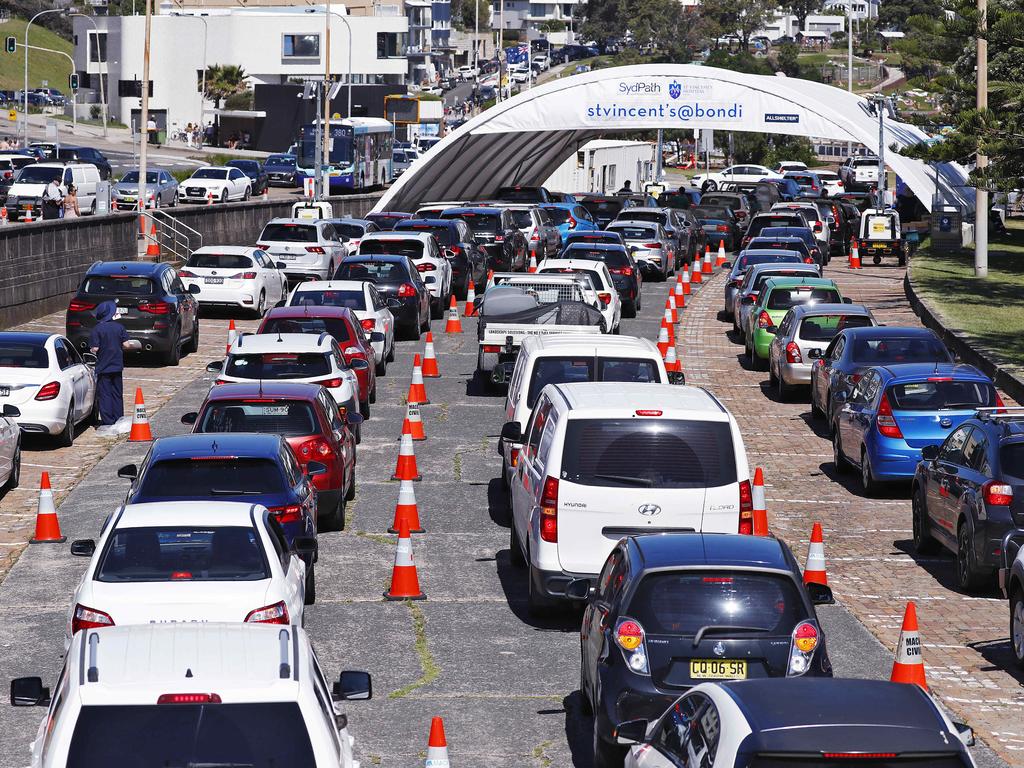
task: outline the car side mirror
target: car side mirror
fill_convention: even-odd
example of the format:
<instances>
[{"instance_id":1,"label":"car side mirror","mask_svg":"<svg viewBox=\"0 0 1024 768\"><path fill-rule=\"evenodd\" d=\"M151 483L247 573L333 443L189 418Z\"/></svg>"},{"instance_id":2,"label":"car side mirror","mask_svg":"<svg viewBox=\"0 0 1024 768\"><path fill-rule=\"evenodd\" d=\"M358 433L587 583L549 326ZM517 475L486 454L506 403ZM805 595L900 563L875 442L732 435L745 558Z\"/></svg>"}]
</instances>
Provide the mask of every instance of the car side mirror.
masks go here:
<instances>
[{"instance_id":1,"label":"car side mirror","mask_svg":"<svg viewBox=\"0 0 1024 768\"><path fill-rule=\"evenodd\" d=\"M364 418L361 414L354 412L348 412L345 417L346 421L349 426L355 426L363 422Z\"/></svg>"},{"instance_id":2,"label":"car side mirror","mask_svg":"<svg viewBox=\"0 0 1024 768\"><path fill-rule=\"evenodd\" d=\"M303 558L311 557L316 553L317 547L317 541L314 537L304 536L298 536L293 540L292 547L293 552Z\"/></svg>"},{"instance_id":3,"label":"car side mirror","mask_svg":"<svg viewBox=\"0 0 1024 768\"><path fill-rule=\"evenodd\" d=\"M838 391L833 394L833 401L838 404L844 404L849 400L849 396L847 392L843 391Z\"/></svg>"},{"instance_id":4,"label":"car side mirror","mask_svg":"<svg viewBox=\"0 0 1024 768\"><path fill-rule=\"evenodd\" d=\"M813 348L808 351L807 355L809 359L821 359L823 356L823 351L817 348Z\"/></svg>"},{"instance_id":5,"label":"car side mirror","mask_svg":"<svg viewBox=\"0 0 1024 768\"><path fill-rule=\"evenodd\" d=\"M189 285L188 289L188 293L193 295L200 294L201 290L199 285L194 283Z\"/></svg>"},{"instance_id":6,"label":"car side mirror","mask_svg":"<svg viewBox=\"0 0 1024 768\"><path fill-rule=\"evenodd\" d=\"M370 333L370 341L373 343L381 343L385 341L385 335L381 332L375 331Z\"/></svg>"},{"instance_id":7,"label":"car side mirror","mask_svg":"<svg viewBox=\"0 0 1024 768\"><path fill-rule=\"evenodd\" d=\"M831 588L826 585L811 582L805 585L807 593L813 605L819 605L834 604L835 600Z\"/></svg>"},{"instance_id":8,"label":"car side mirror","mask_svg":"<svg viewBox=\"0 0 1024 768\"><path fill-rule=\"evenodd\" d=\"M724 270L731 270L732 266L733 266L732 262L727 261L722 264L721 268Z\"/></svg>"},{"instance_id":9,"label":"car side mirror","mask_svg":"<svg viewBox=\"0 0 1024 768\"><path fill-rule=\"evenodd\" d=\"M215 361L207 364L205 371L212 373L220 373L223 367L223 361Z\"/></svg>"},{"instance_id":10,"label":"car side mirror","mask_svg":"<svg viewBox=\"0 0 1024 768\"><path fill-rule=\"evenodd\" d=\"M388 298L386 303L389 309L400 308L402 305L401 301L395 298Z\"/></svg>"},{"instance_id":11,"label":"car side mirror","mask_svg":"<svg viewBox=\"0 0 1024 768\"><path fill-rule=\"evenodd\" d=\"M285 270L287 267L286 263L284 262L279 261L274 263L275 268L279 270Z\"/></svg>"},{"instance_id":12,"label":"car side mirror","mask_svg":"<svg viewBox=\"0 0 1024 768\"><path fill-rule=\"evenodd\" d=\"M957 735L961 742L967 747L972 747L976 746L976 742L973 730L971 727L964 723L960 722L954 722L953 724L957 732Z\"/></svg>"},{"instance_id":13,"label":"car side mirror","mask_svg":"<svg viewBox=\"0 0 1024 768\"><path fill-rule=\"evenodd\" d=\"M843 299L843 303L848 304L852 304L853 302L852 298L848 297L844 297Z\"/></svg>"},{"instance_id":14,"label":"car side mirror","mask_svg":"<svg viewBox=\"0 0 1024 768\"><path fill-rule=\"evenodd\" d=\"M349 363L349 368L354 371L358 371L367 370L369 367L369 363L365 360L360 358L356 358Z\"/></svg>"},{"instance_id":15,"label":"car side mirror","mask_svg":"<svg viewBox=\"0 0 1024 768\"><path fill-rule=\"evenodd\" d=\"M120 478L134 480L138 478L138 467L134 464L130 464L122 466L118 470L116 475Z\"/></svg>"},{"instance_id":16,"label":"car side mirror","mask_svg":"<svg viewBox=\"0 0 1024 768\"><path fill-rule=\"evenodd\" d=\"M21 410L15 406L8 404L4 404L2 411L2 416L9 418L16 418L21 416Z\"/></svg>"},{"instance_id":17,"label":"car side mirror","mask_svg":"<svg viewBox=\"0 0 1024 768\"><path fill-rule=\"evenodd\" d=\"M311 461L306 464L305 474L310 477L318 476L327 473L327 466L321 462Z\"/></svg>"},{"instance_id":18,"label":"car side mirror","mask_svg":"<svg viewBox=\"0 0 1024 768\"><path fill-rule=\"evenodd\" d=\"M369 673L362 671L347 670L340 673L338 681L334 684L332 693L335 700L368 700L372 698L372 679Z\"/></svg>"},{"instance_id":19,"label":"car side mirror","mask_svg":"<svg viewBox=\"0 0 1024 768\"><path fill-rule=\"evenodd\" d=\"M934 461L938 458L939 452L939 446L933 444L924 446L921 451L922 459L925 461Z\"/></svg>"},{"instance_id":20,"label":"car side mirror","mask_svg":"<svg viewBox=\"0 0 1024 768\"><path fill-rule=\"evenodd\" d=\"M50 694L49 689L43 686L41 677L25 677L12 679L10 686L10 704L16 707L39 706L50 706Z\"/></svg>"},{"instance_id":21,"label":"car side mirror","mask_svg":"<svg viewBox=\"0 0 1024 768\"><path fill-rule=\"evenodd\" d=\"M741 305L754 305L754 296L743 296L741 299Z\"/></svg>"},{"instance_id":22,"label":"car side mirror","mask_svg":"<svg viewBox=\"0 0 1024 768\"><path fill-rule=\"evenodd\" d=\"M685 374L681 371L670 371L668 374L668 383L672 385L685 385Z\"/></svg>"},{"instance_id":23,"label":"car side mirror","mask_svg":"<svg viewBox=\"0 0 1024 768\"><path fill-rule=\"evenodd\" d=\"M73 556L91 557L94 553L97 545L93 539L82 539L71 542L70 551Z\"/></svg>"},{"instance_id":24,"label":"car side mirror","mask_svg":"<svg viewBox=\"0 0 1024 768\"><path fill-rule=\"evenodd\" d=\"M582 602L588 600L595 591L591 584L590 580L586 578L577 578L570 581L565 588L565 597L570 600Z\"/></svg>"},{"instance_id":25,"label":"car side mirror","mask_svg":"<svg viewBox=\"0 0 1024 768\"><path fill-rule=\"evenodd\" d=\"M617 743L621 745L630 745L643 743L645 741L648 728L648 721L644 719L637 719L618 724L614 730L614 737Z\"/></svg>"},{"instance_id":26,"label":"car side mirror","mask_svg":"<svg viewBox=\"0 0 1024 768\"><path fill-rule=\"evenodd\" d=\"M193 425L197 422L198 416L198 412L188 412L181 416L180 420L182 424L189 425Z\"/></svg>"},{"instance_id":27,"label":"car side mirror","mask_svg":"<svg viewBox=\"0 0 1024 768\"><path fill-rule=\"evenodd\" d=\"M500 436L502 440L504 440L515 443L521 443L523 439L522 429L518 421L510 421L503 425Z\"/></svg>"}]
</instances>

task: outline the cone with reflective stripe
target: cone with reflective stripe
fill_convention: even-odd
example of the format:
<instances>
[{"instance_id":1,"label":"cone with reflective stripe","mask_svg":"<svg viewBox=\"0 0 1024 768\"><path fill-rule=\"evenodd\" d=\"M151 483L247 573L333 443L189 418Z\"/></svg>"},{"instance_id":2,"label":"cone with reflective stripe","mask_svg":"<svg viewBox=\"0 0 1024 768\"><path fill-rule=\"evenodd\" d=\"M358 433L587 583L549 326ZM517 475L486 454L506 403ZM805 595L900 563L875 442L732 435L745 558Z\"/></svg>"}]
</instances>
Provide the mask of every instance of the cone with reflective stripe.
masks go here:
<instances>
[{"instance_id":1,"label":"cone with reflective stripe","mask_svg":"<svg viewBox=\"0 0 1024 768\"><path fill-rule=\"evenodd\" d=\"M493 287L494 283L494 269L488 269L485 290L488 288Z\"/></svg>"},{"instance_id":2,"label":"cone with reflective stripe","mask_svg":"<svg viewBox=\"0 0 1024 768\"><path fill-rule=\"evenodd\" d=\"M681 281L684 295L690 295L692 290L691 286L690 269L690 265L684 265L683 273L681 277Z\"/></svg>"},{"instance_id":3,"label":"cone with reflective stripe","mask_svg":"<svg viewBox=\"0 0 1024 768\"><path fill-rule=\"evenodd\" d=\"M717 255L715 262L715 268L720 267L726 260L726 254L724 246L724 240L720 239Z\"/></svg>"},{"instance_id":4,"label":"cone with reflective stripe","mask_svg":"<svg viewBox=\"0 0 1024 768\"><path fill-rule=\"evenodd\" d=\"M419 587L416 569L414 562L409 522L403 518L399 523L398 541L390 588L384 594L384 598L389 601L406 600L425 600L426 596Z\"/></svg>"},{"instance_id":5,"label":"cone with reflective stripe","mask_svg":"<svg viewBox=\"0 0 1024 768\"><path fill-rule=\"evenodd\" d=\"M160 248L157 239L157 232L155 224L153 223L150 229L150 237L145 254L147 258L159 259L160 255Z\"/></svg>"},{"instance_id":6,"label":"cone with reflective stripe","mask_svg":"<svg viewBox=\"0 0 1024 768\"><path fill-rule=\"evenodd\" d=\"M407 411L406 418L410 424L412 437L413 441L425 441L426 437L420 412L419 407L413 404L407 404Z\"/></svg>"},{"instance_id":7,"label":"cone with reflective stripe","mask_svg":"<svg viewBox=\"0 0 1024 768\"><path fill-rule=\"evenodd\" d=\"M407 396L407 404L422 405L429 404L423 379L420 354L416 354L414 358L412 376Z\"/></svg>"},{"instance_id":8,"label":"cone with reflective stripe","mask_svg":"<svg viewBox=\"0 0 1024 768\"><path fill-rule=\"evenodd\" d=\"M679 322L679 318L674 291L670 288L667 299L666 304L671 314L671 319L674 324Z\"/></svg>"},{"instance_id":9,"label":"cone with reflective stripe","mask_svg":"<svg viewBox=\"0 0 1024 768\"><path fill-rule=\"evenodd\" d=\"M396 506L394 519L392 527L388 529L389 533L398 533L403 522L407 525L410 532L418 534L425 532L420 523L418 515L418 510L413 483L409 481L401 481L398 499Z\"/></svg>"},{"instance_id":10,"label":"cone with reflective stripe","mask_svg":"<svg viewBox=\"0 0 1024 768\"><path fill-rule=\"evenodd\" d=\"M230 354L231 347L237 339L238 333L235 324L235 322L232 318L229 323L227 334L226 354Z\"/></svg>"},{"instance_id":11,"label":"cone with reflective stripe","mask_svg":"<svg viewBox=\"0 0 1024 768\"><path fill-rule=\"evenodd\" d=\"M761 467L756 467L752 488L753 526L753 534L756 536L768 536L769 532L764 485L763 472Z\"/></svg>"},{"instance_id":12,"label":"cone with reflective stripe","mask_svg":"<svg viewBox=\"0 0 1024 768\"><path fill-rule=\"evenodd\" d=\"M147 441L153 440L141 387L136 389L132 424L128 439L132 442Z\"/></svg>"},{"instance_id":13,"label":"cone with reflective stripe","mask_svg":"<svg viewBox=\"0 0 1024 768\"><path fill-rule=\"evenodd\" d=\"M33 223L33 212L32 208L28 208L25 212L25 217L21 220L25 223ZM140 228L144 230L144 224L140 221Z\"/></svg>"},{"instance_id":14,"label":"cone with reflective stripe","mask_svg":"<svg viewBox=\"0 0 1024 768\"><path fill-rule=\"evenodd\" d=\"M915 603L911 600L907 604L890 679L891 682L912 684L916 684L928 691Z\"/></svg>"},{"instance_id":15,"label":"cone with reflective stripe","mask_svg":"<svg viewBox=\"0 0 1024 768\"><path fill-rule=\"evenodd\" d=\"M439 378L440 374L433 341L432 332L427 331L422 366L422 377Z\"/></svg>"},{"instance_id":16,"label":"cone with reflective stripe","mask_svg":"<svg viewBox=\"0 0 1024 768\"><path fill-rule=\"evenodd\" d=\"M663 318L657 342L657 346L661 355L664 358L667 353L667 350L669 345L667 325L665 323Z\"/></svg>"},{"instance_id":17,"label":"cone with reflective stripe","mask_svg":"<svg viewBox=\"0 0 1024 768\"><path fill-rule=\"evenodd\" d=\"M422 477L418 472L413 444L411 425L408 419L404 419L400 444L400 449L395 470L391 478L392 480L421 481Z\"/></svg>"},{"instance_id":18,"label":"cone with reflective stripe","mask_svg":"<svg viewBox=\"0 0 1024 768\"><path fill-rule=\"evenodd\" d=\"M56 513L48 472L42 472L41 479L36 522L35 535L30 539L30 543L62 543L66 541L66 537L62 535Z\"/></svg>"},{"instance_id":19,"label":"cone with reflective stripe","mask_svg":"<svg viewBox=\"0 0 1024 768\"><path fill-rule=\"evenodd\" d=\"M470 278L468 282L467 293L464 314L467 317L471 317L476 316L475 300L476 298L475 286L473 280Z\"/></svg>"},{"instance_id":20,"label":"cone with reflective stripe","mask_svg":"<svg viewBox=\"0 0 1024 768\"><path fill-rule=\"evenodd\" d=\"M0 225L4 225L8 224L8 215L7 211L6 206L0 206Z\"/></svg>"},{"instance_id":21,"label":"cone with reflective stripe","mask_svg":"<svg viewBox=\"0 0 1024 768\"><path fill-rule=\"evenodd\" d=\"M666 299L666 302L663 315L663 321L669 325L669 327L673 325L675 321L673 317L673 314L669 299Z\"/></svg>"},{"instance_id":22,"label":"cone with reflective stripe","mask_svg":"<svg viewBox=\"0 0 1024 768\"><path fill-rule=\"evenodd\" d=\"M445 333L462 333L463 331L460 318L458 312L457 301L453 294L450 301L449 313L445 328Z\"/></svg>"},{"instance_id":23,"label":"cone with reflective stripe","mask_svg":"<svg viewBox=\"0 0 1024 768\"><path fill-rule=\"evenodd\" d=\"M828 585L825 560L822 529L820 523L814 522L803 577L804 584L815 583Z\"/></svg>"},{"instance_id":24,"label":"cone with reflective stripe","mask_svg":"<svg viewBox=\"0 0 1024 768\"><path fill-rule=\"evenodd\" d=\"M704 259L702 263L702 274L713 274L712 258L709 246L706 246L706 250L704 255Z\"/></svg>"},{"instance_id":25,"label":"cone with reflective stripe","mask_svg":"<svg viewBox=\"0 0 1024 768\"><path fill-rule=\"evenodd\" d=\"M214 203L214 197L212 191L208 191L207 198L207 205L211 207Z\"/></svg>"},{"instance_id":26,"label":"cone with reflective stripe","mask_svg":"<svg viewBox=\"0 0 1024 768\"><path fill-rule=\"evenodd\" d=\"M700 284L704 280L701 271L702 255L698 248L692 264L692 272L691 277L692 283Z\"/></svg>"},{"instance_id":27,"label":"cone with reflective stripe","mask_svg":"<svg viewBox=\"0 0 1024 768\"><path fill-rule=\"evenodd\" d=\"M681 363L678 359L675 346L673 345L667 348L664 360L666 371L670 373L673 372L682 372L682 367Z\"/></svg>"},{"instance_id":28,"label":"cone with reflective stripe","mask_svg":"<svg viewBox=\"0 0 1024 768\"><path fill-rule=\"evenodd\" d=\"M528 271L530 273L536 273L538 269L538 266L536 257L535 252L531 252Z\"/></svg>"},{"instance_id":29,"label":"cone with reflective stripe","mask_svg":"<svg viewBox=\"0 0 1024 768\"><path fill-rule=\"evenodd\" d=\"M667 334L669 347L674 347L676 344L676 340L675 336L674 327L671 323L663 320L663 322L666 327Z\"/></svg>"},{"instance_id":30,"label":"cone with reflective stripe","mask_svg":"<svg viewBox=\"0 0 1024 768\"><path fill-rule=\"evenodd\" d=\"M682 276L677 273L677 278L673 293L675 303L677 310L684 309L686 305L685 298L686 291L684 290Z\"/></svg>"},{"instance_id":31,"label":"cone with reflective stripe","mask_svg":"<svg viewBox=\"0 0 1024 768\"><path fill-rule=\"evenodd\" d=\"M425 768L450 768L443 722L442 717L432 717Z\"/></svg>"},{"instance_id":32,"label":"cone with reflective stripe","mask_svg":"<svg viewBox=\"0 0 1024 768\"><path fill-rule=\"evenodd\" d=\"M856 242L853 242L849 256L848 267L850 269L861 269L861 263L858 246Z\"/></svg>"},{"instance_id":33,"label":"cone with reflective stripe","mask_svg":"<svg viewBox=\"0 0 1024 768\"><path fill-rule=\"evenodd\" d=\"M269 186L263 188L262 197L264 201L265 201L269 199Z\"/></svg>"}]
</instances>

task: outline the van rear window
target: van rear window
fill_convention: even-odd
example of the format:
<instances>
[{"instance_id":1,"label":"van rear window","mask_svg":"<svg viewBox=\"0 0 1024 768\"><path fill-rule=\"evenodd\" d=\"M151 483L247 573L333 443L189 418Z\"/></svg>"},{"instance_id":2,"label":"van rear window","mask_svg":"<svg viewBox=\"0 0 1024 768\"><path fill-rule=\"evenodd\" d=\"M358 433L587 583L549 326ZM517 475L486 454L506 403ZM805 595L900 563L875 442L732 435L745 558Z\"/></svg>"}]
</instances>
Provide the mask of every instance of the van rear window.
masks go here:
<instances>
[{"instance_id":1,"label":"van rear window","mask_svg":"<svg viewBox=\"0 0 1024 768\"><path fill-rule=\"evenodd\" d=\"M680 488L718 487L736 482L737 476L731 431L727 423L640 417L631 419L572 419L567 423L561 477L570 482L594 486Z\"/></svg>"},{"instance_id":2,"label":"van rear window","mask_svg":"<svg viewBox=\"0 0 1024 768\"><path fill-rule=\"evenodd\" d=\"M539 394L546 385L594 381L595 357L566 356L564 357L540 357L535 363L531 378L527 399L527 406L532 409ZM598 366L599 381L659 383L658 369L653 361L645 359L614 358L598 358L597 362Z\"/></svg>"}]
</instances>

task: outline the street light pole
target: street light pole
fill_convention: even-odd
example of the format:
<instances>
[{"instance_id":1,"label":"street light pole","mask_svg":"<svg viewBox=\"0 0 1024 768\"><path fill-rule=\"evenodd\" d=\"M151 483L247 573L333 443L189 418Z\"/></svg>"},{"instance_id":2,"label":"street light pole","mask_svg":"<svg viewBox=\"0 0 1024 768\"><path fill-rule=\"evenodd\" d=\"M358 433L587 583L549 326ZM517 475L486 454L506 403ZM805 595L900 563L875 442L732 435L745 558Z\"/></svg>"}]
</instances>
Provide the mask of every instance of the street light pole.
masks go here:
<instances>
[{"instance_id":1,"label":"street light pole","mask_svg":"<svg viewBox=\"0 0 1024 768\"><path fill-rule=\"evenodd\" d=\"M852 11L852 0L847 0L847 27L848 49L848 93L853 94L853 34ZM848 140L847 147L847 156L849 157L852 153L852 142Z\"/></svg>"},{"instance_id":2,"label":"street light pole","mask_svg":"<svg viewBox=\"0 0 1024 768\"><path fill-rule=\"evenodd\" d=\"M151 8L152 0L143 0L145 5L144 59L141 92L140 126L142 130L140 145L140 163L138 187L138 201L140 213L140 217L146 206L147 154L149 135L147 128L149 115L149 92L152 16Z\"/></svg>"},{"instance_id":3,"label":"street light pole","mask_svg":"<svg viewBox=\"0 0 1024 768\"><path fill-rule=\"evenodd\" d=\"M105 95L105 88L102 68L101 64L105 62L105 55L102 61L100 57L103 52L99 44L98 28L94 19L90 16L78 13L68 13L69 16L82 18L88 21L92 26L95 33L95 37L97 48L97 62L99 71L101 108L101 115L103 127L103 136L107 138L107 105ZM86 67L88 70L89 48L87 44L86 49Z\"/></svg>"},{"instance_id":4,"label":"street light pole","mask_svg":"<svg viewBox=\"0 0 1024 768\"><path fill-rule=\"evenodd\" d=\"M329 160L330 131L329 127L330 109L330 90L331 68L330 64L331 58L331 0L326 0L325 7L325 71L323 83L323 123L321 155L322 161L317 177L318 181L317 200L327 196L329 192L329 174L325 179L324 167Z\"/></svg>"},{"instance_id":5,"label":"street light pole","mask_svg":"<svg viewBox=\"0 0 1024 768\"><path fill-rule=\"evenodd\" d=\"M48 13L64 13L64 9L46 9L36 13L29 21L26 25L24 37L24 86L23 93L24 117L23 121L24 129L24 148L27 148L29 143L28 127L29 109L28 101L29 73L28 55L29 47L29 29L36 19Z\"/></svg>"},{"instance_id":6,"label":"street light pole","mask_svg":"<svg viewBox=\"0 0 1024 768\"><path fill-rule=\"evenodd\" d=\"M988 244L989 198L988 189L978 185L975 191L975 276L981 278L988 277ZM987 0L976 0L979 17L979 34L976 40L977 51L976 106L979 111L987 110L988 59L987 40L984 35L987 30ZM988 156L978 153L976 160L976 168L983 172L988 165Z\"/></svg>"}]
</instances>

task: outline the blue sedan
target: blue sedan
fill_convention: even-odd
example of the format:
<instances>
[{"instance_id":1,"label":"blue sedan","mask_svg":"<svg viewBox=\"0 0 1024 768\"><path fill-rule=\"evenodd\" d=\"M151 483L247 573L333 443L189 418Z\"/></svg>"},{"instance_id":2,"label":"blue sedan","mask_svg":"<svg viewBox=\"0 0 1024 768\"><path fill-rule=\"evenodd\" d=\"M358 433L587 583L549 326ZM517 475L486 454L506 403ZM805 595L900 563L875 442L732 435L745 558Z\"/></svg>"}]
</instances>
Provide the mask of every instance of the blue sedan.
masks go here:
<instances>
[{"instance_id":1,"label":"blue sedan","mask_svg":"<svg viewBox=\"0 0 1024 768\"><path fill-rule=\"evenodd\" d=\"M834 393L833 449L836 469L841 472L859 467L864 493L870 495L885 481L908 481L913 478L924 447L941 443L951 431L973 415L979 407L995 407L1001 405L992 381L974 366L945 363L908 363L867 368L850 393L843 391Z\"/></svg>"},{"instance_id":2,"label":"blue sedan","mask_svg":"<svg viewBox=\"0 0 1024 768\"><path fill-rule=\"evenodd\" d=\"M581 204L560 202L543 204L537 206L546 212L552 223L558 227L562 242L565 242L566 238L570 233L595 231L599 229L590 214Z\"/></svg>"}]
</instances>

